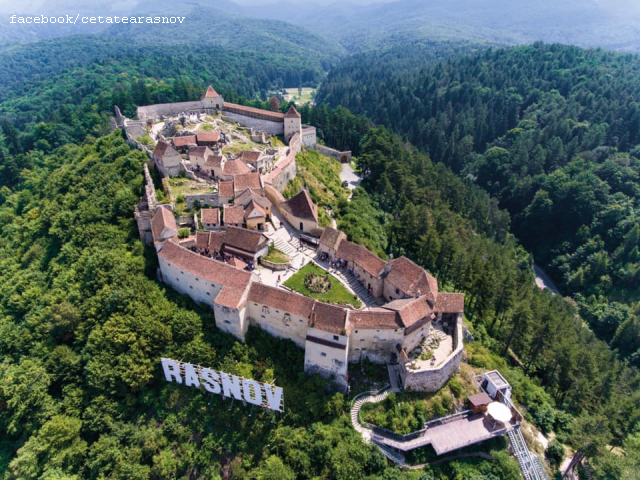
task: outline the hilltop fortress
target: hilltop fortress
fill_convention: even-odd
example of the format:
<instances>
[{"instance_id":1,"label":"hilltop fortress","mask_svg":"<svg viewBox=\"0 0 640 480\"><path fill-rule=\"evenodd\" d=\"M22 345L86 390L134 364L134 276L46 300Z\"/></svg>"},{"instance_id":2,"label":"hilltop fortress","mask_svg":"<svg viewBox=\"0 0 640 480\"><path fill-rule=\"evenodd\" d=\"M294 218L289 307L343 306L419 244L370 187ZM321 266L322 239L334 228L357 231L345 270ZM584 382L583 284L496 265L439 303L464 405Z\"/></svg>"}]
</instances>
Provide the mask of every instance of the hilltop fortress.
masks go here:
<instances>
[{"instance_id":1,"label":"hilltop fortress","mask_svg":"<svg viewBox=\"0 0 640 480\"><path fill-rule=\"evenodd\" d=\"M386 261L365 248L349 241L345 234L333 228L319 226L317 209L305 189L286 201L281 193L296 174L295 155L304 148L314 148L341 161L350 160L350 152L339 152L316 144L316 128L302 125L300 115L293 106L284 114L228 103L210 86L199 101L138 107L138 120L126 119L116 107L116 123L124 129L128 141L149 153L150 161L165 177L184 175L212 186L212 193L197 193L186 199L190 208L198 202L202 226L194 216L195 235L181 239L173 204L159 202L149 170L145 164L145 194L135 211L142 240L154 245L159 261L158 277L166 284L214 310L216 327L243 341L250 325L255 325L278 337L291 340L305 350L304 371L330 377L342 389L347 388L349 364L365 360L389 364L392 382L407 389L425 391L438 391L458 369L463 349L462 321L464 302L463 294L439 292L437 279L404 256ZM288 222L301 242L304 236L313 240L313 262L327 273L347 271L371 301L360 308L325 303L291 291L278 281L266 285L252 267L266 254L270 241L267 230L273 235L282 225L271 217L277 214ZM226 159L222 152L226 142L221 132L190 132L167 139L159 135L154 149L135 140L157 123L176 115L218 115L225 121L236 123L254 131L283 136L288 145L280 159L256 151L243 153L239 158ZM441 341L447 347L431 355L427 344L436 350Z\"/></svg>"}]
</instances>

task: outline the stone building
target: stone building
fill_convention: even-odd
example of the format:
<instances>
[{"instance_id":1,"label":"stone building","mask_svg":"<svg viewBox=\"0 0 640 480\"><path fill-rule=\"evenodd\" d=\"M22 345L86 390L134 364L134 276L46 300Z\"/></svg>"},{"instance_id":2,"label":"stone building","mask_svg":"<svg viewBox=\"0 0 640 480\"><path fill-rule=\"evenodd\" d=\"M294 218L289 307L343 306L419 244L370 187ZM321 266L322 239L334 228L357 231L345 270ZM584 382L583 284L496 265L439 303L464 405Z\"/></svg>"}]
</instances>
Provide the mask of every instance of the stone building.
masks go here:
<instances>
[{"instance_id":1,"label":"stone building","mask_svg":"<svg viewBox=\"0 0 640 480\"><path fill-rule=\"evenodd\" d=\"M161 140L157 144L152 154L152 157L158 170L165 176L177 176L183 169L182 162L182 158L179 152L173 148L170 144Z\"/></svg>"}]
</instances>

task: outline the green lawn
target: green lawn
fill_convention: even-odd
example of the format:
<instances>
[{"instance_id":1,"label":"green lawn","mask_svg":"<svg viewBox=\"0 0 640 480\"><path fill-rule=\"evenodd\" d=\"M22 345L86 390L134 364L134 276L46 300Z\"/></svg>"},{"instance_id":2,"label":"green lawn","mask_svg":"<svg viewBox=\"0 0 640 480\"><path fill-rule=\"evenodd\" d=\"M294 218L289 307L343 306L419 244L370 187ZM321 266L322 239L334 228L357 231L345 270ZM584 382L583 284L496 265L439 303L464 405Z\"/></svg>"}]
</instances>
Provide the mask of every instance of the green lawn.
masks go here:
<instances>
[{"instance_id":1,"label":"green lawn","mask_svg":"<svg viewBox=\"0 0 640 480\"><path fill-rule=\"evenodd\" d=\"M331 288L328 292L321 294L317 294L312 292L307 289L304 283L305 276L311 272L321 275L328 274L323 269L311 263L309 263L301 269L284 283L284 285L301 294L331 304L339 304L343 305L348 304L360 309L361 303L356 296L351 293L334 277L330 275Z\"/></svg>"},{"instance_id":2,"label":"green lawn","mask_svg":"<svg viewBox=\"0 0 640 480\"><path fill-rule=\"evenodd\" d=\"M269 252L269 254L264 257L265 260L273 263L284 264L288 263L289 261L289 257L283 252L277 249L272 250L274 251Z\"/></svg>"}]
</instances>

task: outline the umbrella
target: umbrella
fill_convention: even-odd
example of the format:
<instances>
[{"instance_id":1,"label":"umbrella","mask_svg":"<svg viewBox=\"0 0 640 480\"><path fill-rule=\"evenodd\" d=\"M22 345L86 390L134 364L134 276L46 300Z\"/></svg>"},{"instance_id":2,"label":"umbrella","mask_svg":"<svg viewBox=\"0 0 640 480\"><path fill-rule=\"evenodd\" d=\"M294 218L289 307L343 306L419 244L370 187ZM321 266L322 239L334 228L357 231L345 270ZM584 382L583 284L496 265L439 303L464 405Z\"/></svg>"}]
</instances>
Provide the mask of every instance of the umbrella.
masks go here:
<instances>
[{"instance_id":1,"label":"umbrella","mask_svg":"<svg viewBox=\"0 0 640 480\"><path fill-rule=\"evenodd\" d=\"M495 421L498 421L502 423L505 423L510 421L512 417L512 414L509 408L505 405L499 402L493 402L488 405L487 412L489 416L493 418L495 425Z\"/></svg>"}]
</instances>

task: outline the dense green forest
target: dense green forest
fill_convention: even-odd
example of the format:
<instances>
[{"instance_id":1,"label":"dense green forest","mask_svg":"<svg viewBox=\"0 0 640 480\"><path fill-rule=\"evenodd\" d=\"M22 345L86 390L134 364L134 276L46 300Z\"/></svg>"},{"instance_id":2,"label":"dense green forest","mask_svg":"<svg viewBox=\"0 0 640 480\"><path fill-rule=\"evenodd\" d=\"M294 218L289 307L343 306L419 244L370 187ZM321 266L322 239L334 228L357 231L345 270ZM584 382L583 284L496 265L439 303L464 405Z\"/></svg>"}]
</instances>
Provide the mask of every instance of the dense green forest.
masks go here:
<instances>
[{"instance_id":1,"label":"dense green forest","mask_svg":"<svg viewBox=\"0 0 640 480\"><path fill-rule=\"evenodd\" d=\"M349 424L347 397L327 392L325 381L302 374L303 353L293 345L253 330L244 345L215 329L212 313L154 282L155 259L139 242L131 212L142 191L142 153L129 149L118 132L109 134L108 117L116 103L132 115L137 104L198 98L205 84L214 83L228 99L260 105L269 89L295 68L275 56L217 50L215 55L195 54L187 66L179 54L128 50L120 43L121 53L97 58L68 55L65 68L21 64L15 51L13 61L31 74L34 82L7 88L0 104L0 370L0 474L8 478L275 478L492 479L513 478L513 464L503 452L492 452L496 460L462 459L418 472L402 472L389 466L379 451L363 443ZM349 237L382 254L407 255L438 277L442 290L465 291L468 326L475 340L466 347L469 364L481 368L500 368L508 378L528 420L589 458L596 478L627 478L640 468L640 375L619 357L632 359L640 322L625 292L620 304L606 303L608 291L575 304L534 287L531 258L511 232L519 219L502 208L508 200L481 180L481 167L494 148L512 152L504 141L524 121L518 108L514 126L496 120L495 137L473 145L459 166L423 151L395 133L341 107L301 107L303 120L318 127L318 136L331 146L353 150L364 179L350 203L340 198L334 214ZM286 414L276 417L162 382L158 361L163 354L262 380L276 379L285 389ZM632 139L638 132L627 131L627 155L619 144L606 150L605 163L631 202L637 202L629 176L638 171ZM609 341L620 350L618 356L581 321L579 312L594 325L603 317L602 308L616 327ZM578 176L578 161L601 165L583 152L582 161L569 158L554 170ZM620 255L633 257L633 226L624 232ZM425 71L467 60L449 60L435 64L433 54L426 59ZM57 47L46 44L42 57L52 59ZM367 98L390 102L372 88ZM398 98L411 88L395 83ZM557 172L543 169L540 180L551 178ZM501 99L498 86L484 93ZM443 80L438 92L445 93L451 82ZM339 89L334 76L325 87ZM353 81L349 88L356 92L363 83ZM627 455L610 452L617 446ZM423 74L420 68L407 78ZM592 175L606 175L597 168Z\"/></svg>"},{"instance_id":2,"label":"dense green forest","mask_svg":"<svg viewBox=\"0 0 640 480\"><path fill-rule=\"evenodd\" d=\"M636 56L564 46L536 44L532 46L490 50L437 63L421 59L423 46L351 57L334 69L320 91L319 99L330 105L342 105L389 126L429 153L431 158L452 168L468 181L482 186L511 213L513 232L540 264L546 266L563 291L576 296L582 313L597 334L635 364L640 365L640 328L636 303L640 298L639 207L640 187L640 60Z\"/></svg>"}]
</instances>

